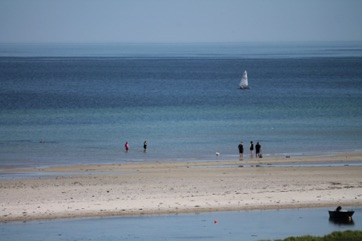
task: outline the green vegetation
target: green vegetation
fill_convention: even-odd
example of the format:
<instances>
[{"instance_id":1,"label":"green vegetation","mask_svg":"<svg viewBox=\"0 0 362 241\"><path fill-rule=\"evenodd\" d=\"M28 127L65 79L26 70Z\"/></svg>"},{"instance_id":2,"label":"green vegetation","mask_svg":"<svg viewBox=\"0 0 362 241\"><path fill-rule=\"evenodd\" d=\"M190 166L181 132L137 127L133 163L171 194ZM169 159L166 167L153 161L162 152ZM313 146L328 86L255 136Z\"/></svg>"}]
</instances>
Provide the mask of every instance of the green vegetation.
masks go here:
<instances>
[{"instance_id":1,"label":"green vegetation","mask_svg":"<svg viewBox=\"0 0 362 241\"><path fill-rule=\"evenodd\" d=\"M362 241L362 231L345 231L343 232L333 232L323 237L309 236L311 235L296 237L289 237L283 240L279 239L274 241Z\"/></svg>"}]
</instances>

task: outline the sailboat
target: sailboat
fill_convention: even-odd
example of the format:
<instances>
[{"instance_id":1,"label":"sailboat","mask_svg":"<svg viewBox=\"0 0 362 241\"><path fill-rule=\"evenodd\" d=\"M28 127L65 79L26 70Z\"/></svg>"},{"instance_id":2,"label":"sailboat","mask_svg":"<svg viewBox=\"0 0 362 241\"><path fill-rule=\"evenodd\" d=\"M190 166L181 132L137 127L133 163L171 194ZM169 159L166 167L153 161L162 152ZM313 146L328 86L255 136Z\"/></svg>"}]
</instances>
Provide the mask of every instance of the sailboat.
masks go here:
<instances>
[{"instance_id":1,"label":"sailboat","mask_svg":"<svg viewBox=\"0 0 362 241\"><path fill-rule=\"evenodd\" d=\"M242 78L240 82L240 89L249 89L248 82L247 71L245 70L243 74Z\"/></svg>"}]
</instances>

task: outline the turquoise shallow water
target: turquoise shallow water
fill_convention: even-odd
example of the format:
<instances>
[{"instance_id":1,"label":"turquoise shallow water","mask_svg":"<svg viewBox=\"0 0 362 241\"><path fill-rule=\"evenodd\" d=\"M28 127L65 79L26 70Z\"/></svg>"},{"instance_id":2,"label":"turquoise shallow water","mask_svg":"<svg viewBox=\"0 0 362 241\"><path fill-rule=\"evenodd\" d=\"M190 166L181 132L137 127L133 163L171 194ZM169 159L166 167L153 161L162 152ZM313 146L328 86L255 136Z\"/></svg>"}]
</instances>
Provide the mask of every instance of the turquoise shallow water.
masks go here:
<instances>
[{"instance_id":1,"label":"turquoise shallow water","mask_svg":"<svg viewBox=\"0 0 362 241\"><path fill-rule=\"evenodd\" d=\"M172 45L0 45L0 166L34 166L63 165L87 163L116 163L128 161L182 160L215 160L215 152L221 152L220 158L233 159L238 157L237 146L242 139L247 150L250 141L260 141L264 154L284 154L354 150L362 150L362 43L298 43L261 45L245 44ZM242 91L237 88L244 69L248 70L250 90ZM125 153L123 146L127 140L130 144L130 151ZM148 152L143 152L143 141L148 140Z\"/></svg>"}]
</instances>

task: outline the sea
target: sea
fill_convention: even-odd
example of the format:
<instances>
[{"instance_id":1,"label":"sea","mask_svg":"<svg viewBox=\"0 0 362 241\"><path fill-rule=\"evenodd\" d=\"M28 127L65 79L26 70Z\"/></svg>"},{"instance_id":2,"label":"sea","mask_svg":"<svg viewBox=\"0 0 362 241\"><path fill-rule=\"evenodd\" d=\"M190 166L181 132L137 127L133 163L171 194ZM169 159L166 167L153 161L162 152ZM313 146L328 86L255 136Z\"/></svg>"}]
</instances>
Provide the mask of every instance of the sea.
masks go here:
<instances>
[{"instance_id":1,"label":"sea","mask_svg":"<svg viewBox=\"0 0 362 241\"><path fill-rule=\"evenodd\" d=\"M242 141L248 155L250 141L261 144L263 157L290 155L315 155L339 151L353 152L362 150L362 42L292 42L250 43L191 43L177 44L155 43L39 44L0 44L0 167L36 167L83 164L109 164L130 162L238 160L238 144ZM250 90L238 89L244 69L248 72ZM142 150L144 141L148 143L147 151ZM130 147L127 153L124 147L127 141Z\"/></svg>"}]
</instances>

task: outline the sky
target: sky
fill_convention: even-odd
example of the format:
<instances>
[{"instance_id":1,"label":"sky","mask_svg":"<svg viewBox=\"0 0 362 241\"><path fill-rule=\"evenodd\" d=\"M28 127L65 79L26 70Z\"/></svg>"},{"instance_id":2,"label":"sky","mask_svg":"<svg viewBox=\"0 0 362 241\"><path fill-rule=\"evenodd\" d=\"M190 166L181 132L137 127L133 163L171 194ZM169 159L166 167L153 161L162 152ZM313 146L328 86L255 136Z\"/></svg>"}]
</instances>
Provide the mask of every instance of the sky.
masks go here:
<instances>
[{"instance_id":1,"label":"sky","mask_svg":"<svg viewBox=\"0 0 362 241\"><path fill-rule=\"evenodd\" d=\"M362 41L362 0L0 0L0 43L155 43L225 42L308 41Z\"/></svg>"}]
</instances>

